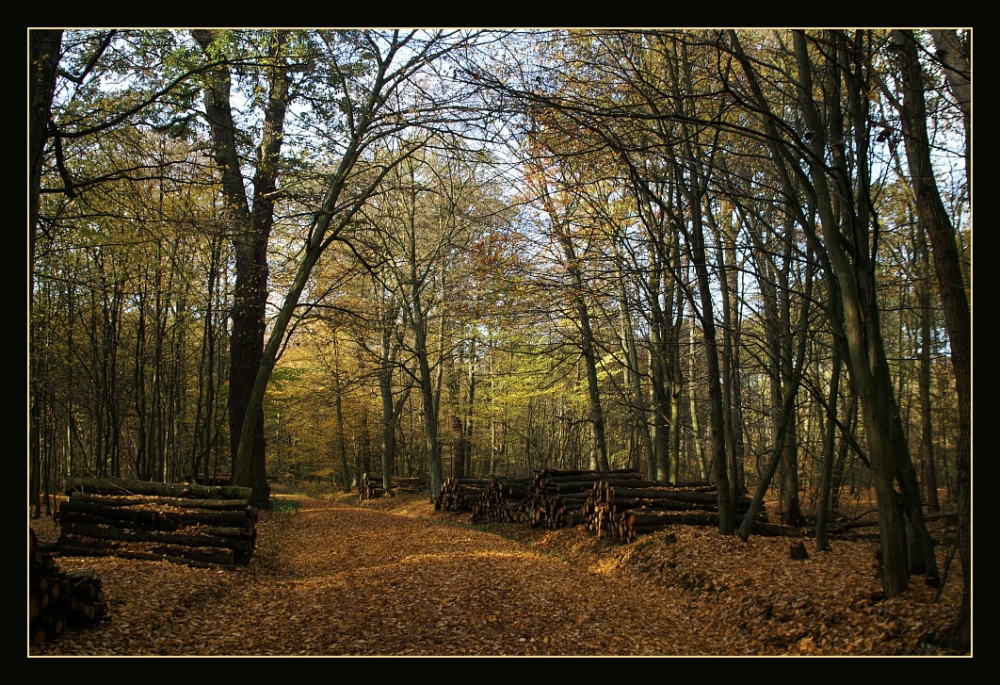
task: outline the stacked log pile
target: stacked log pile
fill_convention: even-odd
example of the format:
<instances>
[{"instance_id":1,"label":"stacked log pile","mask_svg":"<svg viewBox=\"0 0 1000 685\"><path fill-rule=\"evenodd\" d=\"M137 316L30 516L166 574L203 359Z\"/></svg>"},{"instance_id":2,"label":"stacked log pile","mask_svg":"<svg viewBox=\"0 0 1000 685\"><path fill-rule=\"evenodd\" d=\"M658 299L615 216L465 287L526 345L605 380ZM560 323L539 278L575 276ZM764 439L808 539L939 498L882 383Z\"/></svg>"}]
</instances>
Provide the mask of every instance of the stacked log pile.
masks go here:
<instances>
[{"instance_id":1,"label":"stacked log pile","mask_svg":"<svg viewBox=\"0 0 1000 685\"><path fill-rule=\"evenodd\" d=\"M436 509L459 512L473 511L473 522L484 521L499 523L522 523L534 527L540 526L558 528L583 523L583 509L596 484L609 477L625 479L639 479L638 471L625 469L609 472L605 471L544 469L535 470L531 478L499 476L484 478L454 478L446 481L436 503Z\"/></svg>"},{"instance_id":2,"label":"stacked log pile","mask_svg":"<svg viewBox=\"0 0 1000 685\"><path fill-rule=\"evenodd\" d=\"M114 556L137 559L164 560L200 567L232 569L249 562L255 547L258 510L248 504L252 489L227 486L205 486L193 484L169 484L117 479L67 478L66 490L69 499L61 504L57 516L60 525L59 552L64 555L87 556Z\"/></svg>"},{"instance_id":3,"label":"stacked log pile","mask_svg":"<svg viewBox=\"0 0 1000 685\"><path fill-rule=\"evenodd\" d=\"M359 499L364 500L376 499L384 496L384 488L383 475L364 473L361 478L358 485ZM413 477L390 477L392 491L414 493L426 489L426 484L421 478Z\"/></svg>"},{"instance_id":4,"label":"stacked log pile","mask_svg":"<svg viewBox=\"0 0 1000 685\"><path fill-rule=\"evenodd\" d=\"M656 531L676 524L716 526L719 520L717 494L714 483L699 481L666 485L653 481L642 480L639 472L632 469L605 471L548 469L535 471L532 479L502 478L455 478L447 480L435 503L435 509L456 512L473 511L472 522L525 523L532 527L558 528L582 525L598 536L626 542L633 542L638 534ZM751 531L754 535L789 535L795 532L785 527L766 524L767 514L762 508ZM737 503L736 522L741 523L750 503L749 497L740 497Z\"/></svg>"},{"instance_id":5,"label":"stacked log pile","mask_svg":"<svg viewBox=\"0 0 1000 685\"><path fill-rule=\"evenodd\" d=\"M588 504L593 498L595 490L602 482L637 482L641 475L637 470L623 469L611 471L571 470L536 470L530 492L531 510L529 523L532 527L541 526L555 528L568 527L584 523L588 509Z\"/></svg>"},{"instance_id":6,"label":"stacked log pile","mask_svg":"<svg viewBox=\"0 0 1000 685\"><path fill-rule=\"evenodd\" d=\"M459 512L473 511L476 506L480 503L483 492L490 486L491 478L460 477L462 478L448 478L443 485L440 492L434 502L436 510Z\"/></svg>"},{"instance_id":7,"label":"stacked log pile","mask_svg":"<svg viewBox=\"0 0 1000 685\"><path fill-rule=\"evenodd\" d=\"M57 637L69 628L89 626L99 621L108 620L108 608L100 580L92 568L71 572L63 572L58 569L52 556L41 549L34 531L30 531L29 542L29 643L36 646Z\"/></svg>"},{"instance_id":8,"label":"stacked log pile","mask_svg":"<svg viewBox=\"0 0 1000 685\"><path fill-rule=\"evenodd\" d=\"M584 511L588 529L599 537L607 537L625 542L632 542L638 534L656 531L675 524L711 526L717 525L719 520L717 493L714 485L706 482L677 483L669 485L648 481L623 481L616 479L607 479L596 485ZM736 523L740 523L750 504L750 497L740 497L736 507ZM774 533L766 525L766 514L762 509L754 526L755 534Z\"/></svg>"},{"instance_id":9,"label":"stacked log pile","mask_svg":"<svg viewBox=\"0 0 1000 685\"><path fill-rule=\"evenodd\" d=\"M491 479L483 489L478 503L473 506L473 522L483 520L498 523L529 523L531 514L531 503L530 496L532 480L527 478L496 477Z\"/></svg>"}]
</instances>

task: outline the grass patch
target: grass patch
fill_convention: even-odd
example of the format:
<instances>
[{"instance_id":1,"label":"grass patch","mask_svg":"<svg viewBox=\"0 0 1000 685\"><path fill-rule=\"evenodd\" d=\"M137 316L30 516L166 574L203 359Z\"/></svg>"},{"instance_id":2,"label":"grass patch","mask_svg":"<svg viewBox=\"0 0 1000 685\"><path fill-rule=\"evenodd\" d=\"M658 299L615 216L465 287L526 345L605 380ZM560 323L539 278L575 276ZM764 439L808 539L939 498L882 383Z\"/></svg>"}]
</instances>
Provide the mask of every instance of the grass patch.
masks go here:
<instances>
[{"instance_id":1,"label":"grass patch","mask_svg":"<svg viewBox=\"0 0 1000 685\"><path fill-rule=\"evenodd\" d=\"M295 498L289 497L273 497L271 501L271 511L277 514L292 514L296 513L301 509L302 505L301 501Z\"/></svg>"}]
</instances>

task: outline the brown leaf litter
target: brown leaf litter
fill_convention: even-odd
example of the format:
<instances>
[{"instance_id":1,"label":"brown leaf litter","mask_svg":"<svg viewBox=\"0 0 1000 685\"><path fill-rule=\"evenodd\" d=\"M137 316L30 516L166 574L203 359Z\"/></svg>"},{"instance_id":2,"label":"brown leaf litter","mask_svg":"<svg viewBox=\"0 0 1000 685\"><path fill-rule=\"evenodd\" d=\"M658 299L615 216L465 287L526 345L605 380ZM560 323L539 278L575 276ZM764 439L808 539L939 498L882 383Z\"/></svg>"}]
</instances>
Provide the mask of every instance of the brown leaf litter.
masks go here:
<instances>
[{"instance_id":1,"label":"brown leaf litter","mask_svg":"<svg viewBox=\"0 0 1000 685\"><path fill-rule=\"evenodd\" d=\"M881 601L872 541L833 540L831 552L819 552L807 541L808 559L790 559L788 538L751 538L747 543L706 528L675 526L625 545L597 539L582 528L537 531L515 524L470 525L467 514L437 513L422 495L363 502L297 498L302 507L293 513L264 512L258 527L258 549L249 566L237 571L203 569L168 563L97 557L56 557L60 570L93 568L104 583L111 621L69 633L29 652L29 656L202 655L602 655L614 656L857 655L951 654L934 644L957 616L960 594L960 569L955 558L941 597L916 576L904 596ZM54 540L58 533L50 520L31 521L41 539ZM943 567L948 549L939 547Z\"/></svg>"}]
</instances>

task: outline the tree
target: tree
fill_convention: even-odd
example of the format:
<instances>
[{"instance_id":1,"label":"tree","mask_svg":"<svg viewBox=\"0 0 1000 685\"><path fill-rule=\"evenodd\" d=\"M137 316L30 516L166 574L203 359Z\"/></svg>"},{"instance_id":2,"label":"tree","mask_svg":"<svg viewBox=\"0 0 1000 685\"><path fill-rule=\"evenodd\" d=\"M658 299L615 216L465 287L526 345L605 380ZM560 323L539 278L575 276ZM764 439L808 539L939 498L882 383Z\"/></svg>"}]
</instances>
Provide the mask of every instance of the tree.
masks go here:
<instances>
[{"instance_id":1,"label":"tree","mask_svg":"<svg viewBox=\"0 0 1000 685\"><path fill-rule=\"evenodd\" d=\"M792 127L774 115L761 86L761 79L733 30L728 40L747 80L754 108L761 113L767 141L789 198L798 198L790 178L809 179L805 188L819 216L818 228L800 210L799 220L822 255L831 302L839 312L833 319L838 335L844 337L849 371L860 395L878 501L884 592L891 598L906 589L908 579L903 518L893 486L894 479L900 482L907 514L918 534L929 577L936 580L936 560L923 520L908 451L901 430L886 359L879 316L873 291L875 286L871 244L878 226L871 204L869 166L872 120L862 104L862 93L871 90L864 54L872 35L860 32L851 38L835 31L812 37L801 31L793 32L798 113L808 134L799 139L797 150L782 149L779 124L789 133ZM818 83L813 80L817 70L814 58L825 66ZM796 156L804 158L808 171L797 166ZM847 155L855 156L854 168L847 167ZM822 231L822 247L815 229Z\"/></svg>"},{"instance_id":2,"label":"tree","mask_svg":"<svg viewBox=\"0 0 1000 685\"><path fill-rule=\"evenodd\" d=\"M254 503L269 507L264 440L264 416L261 408L248 412L251 390L263 353L268 285L267 244L275 218L276 193L286 113L291 100L291 68L288 56L290 37L285 30L265 33L261 61L267 91L260 140L256 145L252 200L247 194L242 162L246 142L237 139L244 137L234 117L231 99L232 79L229 66L221 64L207 74L204 100L206 117L210 125L216 159L221 171L226 215L231 223L236 267L236 279L230 343L229 406L231 451L237 455L244 421L248 419L252 425L251 468L238 468L234 461L234 484L254 489ZM199 28L190 32L210 60L225 55L229 33Z\"/></svg>"},{"instance_id":3,"label":"tree","mask_svg":"<svg viewBox=\"0 0 1000 685\"><path fill-rule=\"evenodd\" d=\"M537 198L547 218L555 249L562 267L570 278L569 290L578 333L578 345L585 364L590 414L591 436L590 469L604 471L610 470L606 437L604 411L602 407L598 377L598 351L586 296L589 288L585 283L582 259L575 244L576 232L571 224L580 219L577 215L580 200L574 196L575 183L572 178L573 172L560 168L558 163L541 155L528 164L533 168L530 177L532 195Z\"/></svg>"},{"instance_id":4,"label":"tree","mask_svg":"<svg viewBox=\"0 0 1000 685\"><path fill-rule=\"evenodd\" d=\"M211 255L210 244L219 242L211 223L210 179L199 173L199 158L186 145L138 128L123 127L102 136L100 148L120 165L149 171L89 186L68 204L56 193L43 193L43 229L38 235L33 271L35 292L42 300L32 313L38 344L32 349L32 367L38 371L36 391L47 423L39 435L41 452L50 456L43 470L45 479L90 472L158 480L182 478L200 471L189 466L196 453L194 435L205 437L201 472L206 470L218 425L204 413L217 414L220 400L217 386L211 382L207 388L196 380L214 374L219 356L215 350L218 314L211 314L203 327L200 313L217 311L226 289L219 286L221 254ZM93 168L84 154L66 159L69 172L84 178ZM210 351L208 366L198 362L199 354ZM207 273L199 259L204 253L209 264Z\"/></svg>"},{"instance_id":5,"label":"tree","mask_svg":"<svg viewBox=\"0 0 1000 685\"><path fill-rule=\"evenodd\" d=\"M77 157L80 150L94 150L100 142L132 124L141 113L151 122L163 123L171 120L174 112L170 100L185 100L182 85L190 73L177 73L168 69L166 78L149 79L150 61L159 62L164 34L153 32L148 41L136 40L131 67L132 88L123 91L112 86L121 75L120 62L109 57L111 44L124 41L129 49L136 34L102 31L33 30L29 32L29 309L33 310L38 243L41 236L52 229L50 223L59 210L50 213L41 211L42 197L62 195L65 207L87 190L105 182L145 173L142 168L127 168L112 159L110 166L100 153L80 156L86 160L82 165ZM37 505L41 448L39 422L41 417L40 390L36 377L29 367L29 391L31 490ZM29 339L32 367L37 366L42 353L35 329L29 321L32 332Z\"/></svg>"},{"instance_id":6,"label":"tree","mask_svg":"<svg viewBox=\"0 0 1000 685\"><path fill-rule=\"evenodd\" d=\"M62 30L36 30L29 33L29 265L35 265L36 232L39 222L39 209L42 171L43 153L48 134L47 128L53 100L62 35ZM29 437L30 505L36 514L40 516L39 497L41 482L41 456L39 430L40 414L39 393L29 367ZM33 275L29 270L29 313L33 308L34 285ZM34 347L31 342L33 335L29 333L29 350ZM34 332L29 319L29 330Z\"/></svg>"},{"instance_id":7,"label":"tree","mask_svg":"<svg viewBox=\"0 0 1000 685\"><path fill-rule=\"evenodd\" d=\"M971 316L957 248L955 230L941 200L931 163L923 89L923 74L918 57L918 43L913 31L893 31L893 42L900 52L903 96L899 109L910 179L916 199L916 211L921 227L931 240L934 266L951 346L951 358L955 376L959 412L958 475L960 544L964 587L962 615L957 626L955 640L959 645L968 646L970 638L971 526ZM942 45L949 81L960 88L957 98L963 112L966 135L966 156L969 148L969 98L960 94L968 79L962 79L962 66L967 66L968 61L959 61L953 38L942 32L936 38Z\"/></svg>"},{"instance_id":8,"label":"tree","mask_svg":"<svg viewBox=\"0 0 1000 685\"><path fill-rule=\"evenodd\" d=\"M310 212L312 218L305 233L302 254L296 266L294 280L286 293L271 326L247 401L245 416L256 416L259 412L269 378L301 295L320 256L337 240L367 200L375 193L386 174L420 147L408 144L395 147L393 156L383 162L366 156L377 145L391 145L397 135L411 127L429 126L440 121L446 103L440 100L437 93L408 88L412 79L467 40L460 35L446 32L366 32L332 33L326 37L325 50L316 61L324 66L328 85L339 91L341 97L325 100L339 103L341 114L321 107L319 113L323 117L335 116L343 133L321 201ZM255 423L244 420L235 457L234 483L252 483L263 471L254 452L256 437Z\"/></svg>"},{"instance_id":9,"label":"tree","mask_svg":"<svg viewBox=\"0 0 1000 685\"><path fill-rule=\"evenodd\" d=\"M450 157L440 156L427 145L399 163L383 180L384 190L362 210L363 220L371 227L367 240L372 262L378 264L379 285L388 291L411 336L405 345L413 356L417 369L410 371L420 393L424 430L424 447L430 469L432 494L436 497L443 482L441 431L439 425L440 401L446 367L453 365L455 343L447 333L457 314L451 279L460 277L471 239L473 226L488 208L477 176L477 163L462 159L462 150L453 147ZM383 417L389 416L388 394L383 390ZM437 324L436 344L432 321Z\"/></svg>"}]
</instances>

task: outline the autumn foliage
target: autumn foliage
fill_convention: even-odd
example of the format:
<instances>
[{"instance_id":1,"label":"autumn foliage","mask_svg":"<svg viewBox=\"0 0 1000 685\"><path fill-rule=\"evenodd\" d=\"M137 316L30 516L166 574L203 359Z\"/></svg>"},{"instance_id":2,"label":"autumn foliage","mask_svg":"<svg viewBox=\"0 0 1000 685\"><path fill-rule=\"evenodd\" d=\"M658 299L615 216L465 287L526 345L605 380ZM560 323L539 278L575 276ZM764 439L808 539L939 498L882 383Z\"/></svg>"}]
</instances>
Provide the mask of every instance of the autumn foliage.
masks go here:
<instances>
[{"instance_id":1,"label":"autumn foliage","mask_svg":"<svg viewBox=\"0 0 1000 685\"><path fill-rule=\"evenodd\" d=\"M467 513L435 512L424 496L404 496L359 502L355 494L324 499L282 498L276 511L264 513L259 528L259 551L246 571L199 569L174 564L109 558L60 557L60 568L94 567L104 581L111 620L85 632L72 632L29 653L33 655L742 655L904 655L949 653L934 644L956 615L961 585L952 577L938 598L936 591L916 581L900 598L881 600L874 546L870 540L835 540L831 552L819 553L807 539L808 559L791 560L788 538L751 538L748 544L710 529L680 526L624 544L599 540L579 527L553 530L506 524L469 525Z\"/></svg>"}]
</instances>

